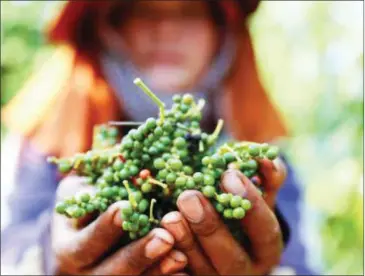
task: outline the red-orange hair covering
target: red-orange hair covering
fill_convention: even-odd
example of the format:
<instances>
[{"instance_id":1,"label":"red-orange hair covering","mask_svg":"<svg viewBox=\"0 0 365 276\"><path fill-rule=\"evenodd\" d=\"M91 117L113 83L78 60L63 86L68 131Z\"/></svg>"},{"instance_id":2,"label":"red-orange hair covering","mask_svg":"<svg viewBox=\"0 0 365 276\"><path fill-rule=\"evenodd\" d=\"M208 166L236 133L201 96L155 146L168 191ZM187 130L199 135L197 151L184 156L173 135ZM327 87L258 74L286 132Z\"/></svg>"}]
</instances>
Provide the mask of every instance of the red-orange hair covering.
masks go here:
<instances>
[{"instance_id":1,"label":"red-orange hair covering","mask_svg":"<svg viewBox=\"0 0 365 276\"><path fill-rule=\"evenodd\" d=\"M60 45L58 49L53 56L42 68L28 80L22 89L2 111L3 121L11 131L21 134L32 142L44 153L59 156L69 156L77 152L88 150L91 145L93 126L111 120L123 119L123 112L113 92L101 74L98 63L95 58L97 52L85 54L77 45L77 32L79 24L88 12L99 13L106 7L110 1L70 1L64 7L58 18L49 26L48 34L51 41ZM222 1L225 11L229 16L231 27L235 29L239 46L236 61L225 84L225 98L222 104L225 123L229 130L235 138L261 142L271 140L286 135L286 131L278 113L270 102L260 82L257 71L254 53L249 33L245 24L238 24L238 17L246 16L255 10L258 4L258 0L232 1ZM234 5L238 3L241 5L241 9Z\"/></svg>"}]
</instances>

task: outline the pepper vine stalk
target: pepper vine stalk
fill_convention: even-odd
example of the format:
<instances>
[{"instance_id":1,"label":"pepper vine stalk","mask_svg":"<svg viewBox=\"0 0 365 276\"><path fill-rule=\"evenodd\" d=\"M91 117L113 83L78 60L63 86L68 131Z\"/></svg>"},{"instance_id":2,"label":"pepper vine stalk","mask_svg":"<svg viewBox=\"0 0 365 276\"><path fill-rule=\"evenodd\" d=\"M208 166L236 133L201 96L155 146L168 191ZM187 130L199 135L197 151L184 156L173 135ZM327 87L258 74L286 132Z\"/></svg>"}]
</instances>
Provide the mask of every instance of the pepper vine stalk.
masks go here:
<instances>
[{"instance_id":1,"label":"pepper vine stalk","mask_svg":"<svg viewBox=\"0 0 365 276\"><path fill-rule=\"evenodd\" d=\"M165 104L154 94L140 78L136 78L134 81L135 86L136 85L147 95L156 103L160 110L161 124L165 123L164 122L165 116Z\"/></svg>"}]
</instances>

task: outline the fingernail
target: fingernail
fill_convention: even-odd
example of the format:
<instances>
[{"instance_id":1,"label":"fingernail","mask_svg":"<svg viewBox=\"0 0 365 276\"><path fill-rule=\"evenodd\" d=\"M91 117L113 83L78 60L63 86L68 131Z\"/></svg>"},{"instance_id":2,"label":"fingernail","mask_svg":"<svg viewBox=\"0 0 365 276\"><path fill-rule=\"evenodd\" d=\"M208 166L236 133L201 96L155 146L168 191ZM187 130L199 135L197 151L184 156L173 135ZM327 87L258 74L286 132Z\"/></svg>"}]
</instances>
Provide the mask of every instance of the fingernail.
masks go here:
<instances>
[{"instance_id":1,"label":"fingernail","mask_svg":"<svg viewBox=\"0 0 365 276\"><path fill-rule=\"evenodd\" d=\"M170 257L165 259L161 262L160 266L161 272L164 274L169 274L177 270L182 264L187 262L187 260L186 256L182 253L175 250L168 256Z\"/></svg>"},{"instance_id":2,"label":"fingernail","mask_svg":"<svg viewBox=\"0 0 365 276\"><path fill-rule=\"evenodd\" d=\"M204 218L204 212L203 207L198 197L194 194L190 194L186 193L181 196L178 201L178 205L179 209L183 212L184 216L191 222L196 223L200 223Z\"/></svg>"},{"instance_id":3,"label":"fingernail","mask_svg":"<svg viewBox=\"0 0 365 276\"><path fill-rule=\"evenodd\" d=\"M118 226L122 226L123 221L122 223L121 212L119 211L117 211L114 216L113 219L113 221L114 225Z\"/></svg>"},{"instance_id":4,"label":"fingernail","mask_svg":"<svg viewBox=\"0 0 365 276\"><path fill-rule=\"evenodd\" d=\"M175 250L173 250L170 255L175 261L180 262L186 262L187 260L187 259L186 255L179 251Z\"/></svg>"},{"instance_id":5,"label":"fingernail","mask_svg":"<svg viewBox=\"0 0 365 276\"><path fill-rule=\"evenodd\" d=\"M155 231L153 238L147 244L145 248L145 256L150 259L155 259L160 256L166 253L170 250L173 245L174 241L171 235L167 233L168 232L162 230L160 231L156 231L161 229L155 229Z\"/></svg>"},{"instance_id":6,"label":"fingernail","mask_svg":"<svg viewBox=\"0 0 365 276\"><path fill-rule=\"evenodd\" d=\"M224 178L222 182L223 189L227 192L244 197L245 197L247 192L243 182L239 176L237 172L233 171L228 171L224 176Z\"/></svg>"},{"instance_id":7,"label":"fingernail","mask_svg":"<svg viewBox=\"0 0 365 276\"><path fill-rule=\"evenodd\" d=\"M181 217L175 213L168 213L163 219L163 223L167 229L174 237L177 241L179 241L183 240L186 234L187 229L186 231L185 227L182 222Z\"/></svg>"}]
</instances>

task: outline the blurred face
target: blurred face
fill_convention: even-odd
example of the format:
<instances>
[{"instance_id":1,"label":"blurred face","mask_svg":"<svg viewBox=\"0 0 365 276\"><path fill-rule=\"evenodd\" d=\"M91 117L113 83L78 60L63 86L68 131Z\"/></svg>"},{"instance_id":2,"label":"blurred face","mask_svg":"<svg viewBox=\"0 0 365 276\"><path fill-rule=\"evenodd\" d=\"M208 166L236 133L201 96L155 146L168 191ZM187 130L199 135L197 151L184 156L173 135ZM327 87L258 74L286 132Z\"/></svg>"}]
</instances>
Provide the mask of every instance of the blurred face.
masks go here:
<instances>
[{"instance_id":1,"label":"blurred face","mask_svg":"<svg viewBox=\"0 0 365 276\"><path fill-rule=\"evenodd\" d=\"M175 92L180 89L185 89L193 86L196 82L209 67L215 55L218 43L217 32L215 25L212 19L208 5L205 1L137 1L129 10L125 20L120 28L120 33L127 44L130 56L135 63L155 88Z\"/></svg>"}]
</instances>

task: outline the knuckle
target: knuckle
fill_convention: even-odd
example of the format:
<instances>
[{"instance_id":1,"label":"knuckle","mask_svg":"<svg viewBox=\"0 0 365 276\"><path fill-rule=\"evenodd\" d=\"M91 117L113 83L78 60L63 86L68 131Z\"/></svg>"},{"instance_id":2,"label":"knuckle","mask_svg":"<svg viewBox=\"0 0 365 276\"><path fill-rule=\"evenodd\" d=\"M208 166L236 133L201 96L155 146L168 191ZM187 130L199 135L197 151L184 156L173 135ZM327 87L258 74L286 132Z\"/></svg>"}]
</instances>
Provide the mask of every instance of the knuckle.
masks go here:
<instances>
[{"instance_id":1,"label":"knuckle","mask_svg":"<svg viewBox=\"0 0 365 276\"><path fill-rule=\"evenodd\" d=\"M206 220L199 224L193 226L195 227L194 232L200 236L203 237L207 237L212 235L216 232L217 232L220 227L220 226L217 220Z\"/></svg>"},{"instance_id":2,"label":"knuckle","mask_svg":"<svg viewBox=\"0 0 365 276\"><path fill-rule=\"evenodd\" d=\"M123 249L123 255L124 255L122 259L124 260L124 264L126 265L127 271L131 271L132 272L138 270L138 271L141 270L142 272L149 262L148 259L143 256L143 254L135 254L133 247L125 247L127 248Z\"/></svg>"},{"instance_id":3,"label":"knuckle","mask_svg":"<svg viewBox=\"0 0 365 276\"><path fill-rule=\"evenodd\" d=\"M234 258L229 258L230 262L229 260L220 272L221 274L222 275L228 275L237 274L242 275L246 274L252 270L251 267L251 263L248 257L243 253L242 252L238 252L238 254L234 254Z\"/></svg>"},{"instance_id":4,"label":"knuckle","mask_svg":"<svg viewBox=\"0 0 365 276\"><path fill-rule=\"evenodd\" d=\"M260 243L265 244L275 245L279 243L282 237L282 234L280 226L277 222L270 230L271 231L267 231L266 235L265 235L260 239Z\"/></svg>"}]
</instances>

